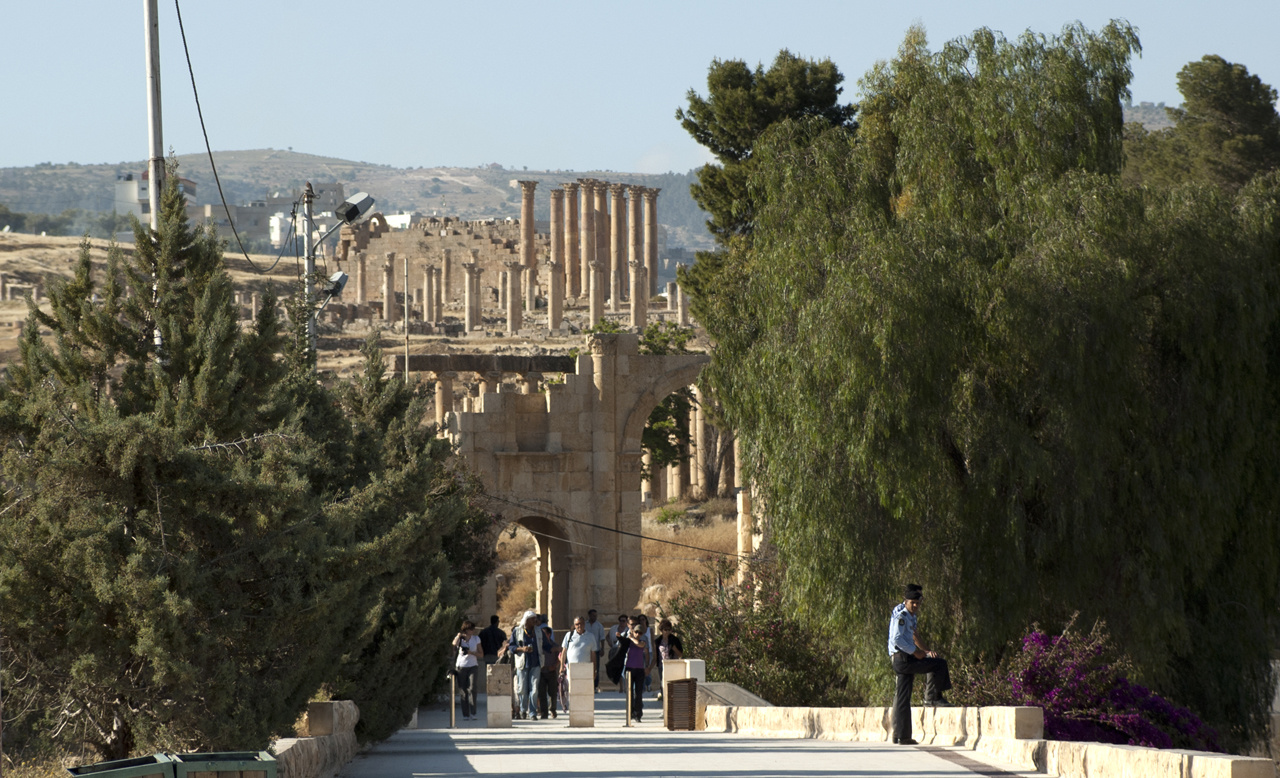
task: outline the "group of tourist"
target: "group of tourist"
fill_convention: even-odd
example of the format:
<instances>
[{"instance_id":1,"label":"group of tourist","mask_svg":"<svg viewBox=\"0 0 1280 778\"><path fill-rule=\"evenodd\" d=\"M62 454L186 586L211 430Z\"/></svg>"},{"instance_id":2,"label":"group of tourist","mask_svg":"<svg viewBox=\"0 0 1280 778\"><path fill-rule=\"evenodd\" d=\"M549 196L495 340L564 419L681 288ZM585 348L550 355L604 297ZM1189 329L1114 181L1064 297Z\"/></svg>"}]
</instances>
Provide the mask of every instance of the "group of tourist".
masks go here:
<instances>
[{"instance_id":1,"label":"group of tourist","mask_svg":"<svg viewBox=\"0 0 1280 778\"><path fill-rule=\"evenodd\" d=\"M653 636L647 615L619 616L617 625L607 631L594 608L584 617L575 617L572 627L557 644L546 615L527 610L513 626L509 637L499 626L499 616L491 616L489 627L476 634L476 624L465 620L453 642L456 658L454 664L464 721L477 719L475 677L481 664L509 663L513 665L513 718L523 720L557 718L558 710L569 711L568 665L589 662L593 668L593 691L599 694L599 663L606 649L611 673L616 668L618 691L624 692L629 684L632 696L631 717L639 722L643 715L642 694L656 684L661 699L662 661L683 658L683 644L667 618L658 623L658 638Z\"/></svg>"}]
</instances>

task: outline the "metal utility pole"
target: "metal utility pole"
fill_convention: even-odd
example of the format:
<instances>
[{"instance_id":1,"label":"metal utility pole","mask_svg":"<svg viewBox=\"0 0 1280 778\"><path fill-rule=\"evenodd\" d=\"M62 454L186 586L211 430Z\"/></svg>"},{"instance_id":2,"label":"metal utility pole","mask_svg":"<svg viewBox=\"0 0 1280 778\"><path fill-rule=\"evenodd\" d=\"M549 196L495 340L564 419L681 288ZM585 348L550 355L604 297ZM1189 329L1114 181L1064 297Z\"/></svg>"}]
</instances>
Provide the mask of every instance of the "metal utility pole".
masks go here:
<instances>
[{"instance_id":1,"label":"metal utility pole","mask_svg":"<svg viewBox=\"0 0 1280 778\"><path fill-rule=\"evenodd\" d=\"M410 373L409 368L409 362L410 320L412 293L410 286L409 273L409 258L407 253L404 258L404 354L405 358L404 383L408 386ZM424 297L424 307L426 302Z\"/></svg>"},{"instance_id":2,"label":"metal utility pole","mask_svg":"<svg viewBox=\"0 0 1280 778\"><path fill-rule=\"evenodd\" d=\"M318 346L315 273L315 248L313 244L313 230L312 215L314 194L312 186L308 180L305 186L303 197L303 233L305 264L305 296L308 319L307 328L309 348L318 365Z\"/></svg>"},{"instance_id":3,"label":"metal utility pole","mask_svg":"<svg viewBox=\"0 0 1280 778\"><path fill-rule=\"evenodd\" d=\"M149 129L149 160L148 167L149 187L150 226L153 232L158 231L160 202L164 180L164 157L162 129L159 39L157 0L144 0L145 41L147 52L148 111Z\"/></svg>"}]
</instances>

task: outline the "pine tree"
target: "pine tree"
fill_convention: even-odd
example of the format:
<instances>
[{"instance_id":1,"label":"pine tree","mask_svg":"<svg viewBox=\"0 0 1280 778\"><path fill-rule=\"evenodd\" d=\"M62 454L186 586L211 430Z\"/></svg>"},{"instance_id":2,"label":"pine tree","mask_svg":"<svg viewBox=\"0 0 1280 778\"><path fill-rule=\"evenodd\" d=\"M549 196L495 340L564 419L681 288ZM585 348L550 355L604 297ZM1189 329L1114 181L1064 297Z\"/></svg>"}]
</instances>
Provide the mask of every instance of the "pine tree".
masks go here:
<instances>
[{"instance_id":1,"label":"pine tree","mask_svg":"<svg viewBox=\"0 0 1280 778\"><path fill-rule=\"evenodd\" d=\"M287 733L307 701L328 690L349 691L365 713L364 736L385 737L441 676L448 631L438 628L474 599L493 558L489 517L471 506L475 487L422 420L424 407L398 382L384 381L375 348L360 388L330 390L316 383L308 359L289 346L269 298L250 330L240 329L217 235L189 226L173 174L164 193L158 234L136 224L137 250L129 261L113 246L104 278L95 279L86 244L72 280L50 284L50 312L32 308L18 363L0 380L0 455L7 488L0 511L0 607L7 752L87 745L107 759L151 749L260 749L273 734ZM397 646L398 667L391 668L383 646ZM39 338L41 326L54 332L51 345Z\"/></svg>"}]
</instances>

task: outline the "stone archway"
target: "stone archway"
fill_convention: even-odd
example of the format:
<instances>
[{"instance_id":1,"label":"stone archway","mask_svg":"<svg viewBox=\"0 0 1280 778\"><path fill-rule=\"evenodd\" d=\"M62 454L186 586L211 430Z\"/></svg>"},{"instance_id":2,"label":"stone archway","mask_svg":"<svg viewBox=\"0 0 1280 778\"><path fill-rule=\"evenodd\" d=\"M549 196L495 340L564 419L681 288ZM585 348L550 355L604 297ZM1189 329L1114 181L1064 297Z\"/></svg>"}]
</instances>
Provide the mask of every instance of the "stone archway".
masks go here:
<instances>
[{"instance_id":1,"label":"stone archway","mask_svg":"<svg viewBox=\"0 0 1280 778\"><path fill-rule=\"evenodd\" d=\"M494 510L509 521L534 522L564 544L561 554L555 541L548 543L547 610L555 626L563 628L561 618L595 607L604 620L631 609L640 593L642 567L640 539L641 433L650 411L670 393L693 382L710 358L705 355L640 355L638 334L594 334L588 338L589 354L579 354L562 383L549 385L545 393L531 391L536 381L524 380L524 393L506 392L495 376L512 371L526 378L542 370L526 358L513 358L510 365L492 356L484 361L489 390L459 410L438 408L447 435L484 484ZM453 359L436 356L430 366L411 364L411 369L435 371L442 386L474 359L472 354ZM437 397L451 404L452 388Z\"/></svg>"}]
</instances>

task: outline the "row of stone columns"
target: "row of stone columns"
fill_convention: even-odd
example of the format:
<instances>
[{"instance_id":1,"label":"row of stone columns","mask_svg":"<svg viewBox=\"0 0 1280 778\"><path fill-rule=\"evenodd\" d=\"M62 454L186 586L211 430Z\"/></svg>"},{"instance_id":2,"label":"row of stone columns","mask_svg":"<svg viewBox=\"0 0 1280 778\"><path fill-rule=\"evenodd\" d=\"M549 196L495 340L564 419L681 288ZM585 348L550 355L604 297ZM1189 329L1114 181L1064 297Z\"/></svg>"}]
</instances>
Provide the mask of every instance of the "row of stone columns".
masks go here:
<instances>
[{"instance_id":1,"label":"row of stone columns","mask_svg":"<svg viewBox=\"0 0 1280 778\"><path fill-rule=\"evenodd\" d=\"M656 206L659 189L587 179L562 184L563 189L553 189L550 194L551 249L548 298L550 329L559 329L564 299L604 293L605 285L593 277L603 270L608 288L609 312L618 313L625 297L633 301L631 326L644 326L648 298L658 293L657 220ZM538 265L534 242L533 211L537 181L519 181L522 190L520 263L530 273L524 284L526 309L534 309ZM593 296L589 303L592 326L600 320ZM633 302L642 299L638 312Z\"/></svg>"}]
</instances>

